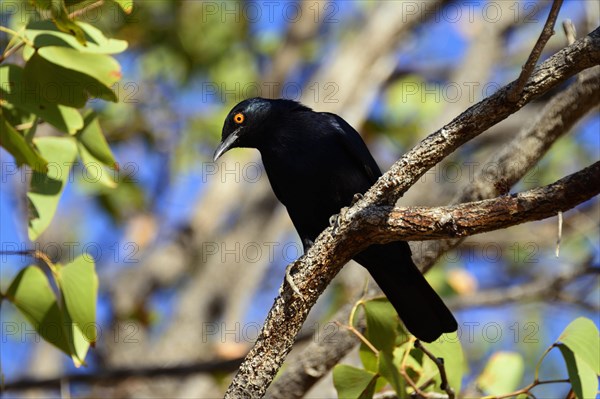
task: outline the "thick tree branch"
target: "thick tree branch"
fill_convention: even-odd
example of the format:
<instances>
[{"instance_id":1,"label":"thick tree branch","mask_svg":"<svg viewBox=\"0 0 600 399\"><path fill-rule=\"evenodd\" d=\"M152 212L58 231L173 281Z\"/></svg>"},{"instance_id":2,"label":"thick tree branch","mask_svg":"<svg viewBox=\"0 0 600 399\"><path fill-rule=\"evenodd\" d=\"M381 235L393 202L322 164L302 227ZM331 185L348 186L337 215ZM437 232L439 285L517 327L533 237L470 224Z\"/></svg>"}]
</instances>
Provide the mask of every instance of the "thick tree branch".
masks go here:
<instances>
[{"instance_id":1,"label":"thick tree branch","mask_svg":"<svg viewBox=\"0 0 600 399\"><path fill-rule=\"evenodd\" d=\"M350 223L349 229L361 232L361 239L369 240L368 244L396 241L421 240L467 236L501 229L531 221L544 219L555 215L560 211L566 211L600 193L600 161L581 171L566 177L550 185L519 193L480 201L441 207L392 207L384 206L368 208L345 217Z\"/></svg>"},{"instance_id":2,"label":"thick tree branch","mask_svg":"<svg viewBox=\"0 0 600 399\"><path fill-rule=\"evenodd\" d=\"M425 172L461 145L518 110L531 100L539 96L575 74L600 62L600 28L552 56L535 70L528 84L524 87L521 99L516 102L508 102L507 95L515 82L501 89L495 94L470 108L443 128L427 138L397 162L367 193L364 197L348 211L345 215L359 214L365 209L374 205L392 205ZM248 397L262 397L291 349L296 335L300 329L309 311L331 280L354 254L369 243L361 241L360 236L347 227L352 223L345 223L343 219L338 229L328 228L322 233L309 251L296 262L302 281L298 284L304 299L296 298L289 286L282 286L255 345L239 369L226 394L227 398Z\"/></svg>"}]
</instances>

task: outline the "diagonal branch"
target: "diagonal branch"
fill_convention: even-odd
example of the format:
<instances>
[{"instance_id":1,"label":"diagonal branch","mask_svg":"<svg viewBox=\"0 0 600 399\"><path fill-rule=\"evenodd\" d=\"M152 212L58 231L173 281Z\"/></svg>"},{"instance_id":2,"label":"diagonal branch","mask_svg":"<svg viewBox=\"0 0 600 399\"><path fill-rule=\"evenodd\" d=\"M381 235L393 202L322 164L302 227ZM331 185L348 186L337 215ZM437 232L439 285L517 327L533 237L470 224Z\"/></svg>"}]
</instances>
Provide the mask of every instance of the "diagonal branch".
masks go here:
<instances>
[{"instance_id":1,"label":"diagonal branch","mask_svg":"<svg viewBox=\"0 0 600 399\"><path fill-rule=\"evenodd\" d=\"M539 37L532 50L523 68L515 86L512 89L509 94L510 101L517 101L539 58L546 44L552 35L554 35L554 26L559 12L563 2L563 0L554 0L546 22Z\"/></svg>"},{"instance_id":2,"label":"diagonal branch","mask_svg":"<svg viewBox=\"0 0 600 399\"><path fill-rule=\"evenodd\" d=\"M367 193L363 198L348 211L346 215L358 214L363 210L374 205L392 205L424 173L460 146L518 110L533 99L538 97L575 74L600 62L600 28L555 54L536 69L518 102L508 102L507 95L516 82L509 84L490 97L473 106L440 130L427 138L397 162ZM348 228L351 223L342 220L338 229L327 228L319 237L312 248L296 262L302 282L298 285L305 300L295 297L289 286L282 286L255 345L244 361L226 393L226 397L262 397L290 350L296 336L314 303L340 269L355 253L369 243L361 242L360 235Z\"/></svg>"},{"instance_id":3,"label":"diagonal branch","mask_svg":"<svg viewBox=\"0 0 600 399\"><path fill-rule=\"evenodd\" d=\"M415 348L419 349L428 357L432 360L437 367L441 378L441 383L440 388L446 392L448 396L448 399L455 399L455 394L454 389L449 385L447 375L443 358L439 358L434 355L417 339L414 344Z\"/></svg>"},{"instance_id":4,"label":"diagonal branch","mask_svg":"<svg viewBox=\"0 0 600 399\"><path fill-rule=\"evenodd\" d=\"M509 101L507 95L517 83L514 81L500 89L494 94L469 108L449 123L429 136L394 164L355 206L365 206L369 203L382 203L393 205L424 173L462 145L519 110L525 105L575 74L600 63L600 28L597 28L587 36L558 52L537 67L524 89L520 99L516 102Z\"/></svg>"}]
</instances>

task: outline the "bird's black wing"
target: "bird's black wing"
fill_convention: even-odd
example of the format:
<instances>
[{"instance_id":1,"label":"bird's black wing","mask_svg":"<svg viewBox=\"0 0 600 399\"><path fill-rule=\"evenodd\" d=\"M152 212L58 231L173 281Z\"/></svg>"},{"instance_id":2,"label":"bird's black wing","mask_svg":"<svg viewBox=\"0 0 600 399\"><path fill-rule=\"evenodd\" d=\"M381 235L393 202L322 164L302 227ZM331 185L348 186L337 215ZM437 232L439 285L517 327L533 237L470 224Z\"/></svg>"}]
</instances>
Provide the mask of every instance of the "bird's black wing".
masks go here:
<instances>
[{"instance_id":1,"label":"bird's black wing","mask_svg":"<svg viewBox=\"0 0 600 399\"><path fill-rule=\"evenodd\" d=\"M356 161L360 169L364 171L366 176L372 185L381 176L381 172L379 168L359 134L355 129L342 118L336 114L324 112L324 114L331 118L331 125L335 127L336 131L339 135L340 142L350 155L352 159Z\"/></svg>"}]
</instances>

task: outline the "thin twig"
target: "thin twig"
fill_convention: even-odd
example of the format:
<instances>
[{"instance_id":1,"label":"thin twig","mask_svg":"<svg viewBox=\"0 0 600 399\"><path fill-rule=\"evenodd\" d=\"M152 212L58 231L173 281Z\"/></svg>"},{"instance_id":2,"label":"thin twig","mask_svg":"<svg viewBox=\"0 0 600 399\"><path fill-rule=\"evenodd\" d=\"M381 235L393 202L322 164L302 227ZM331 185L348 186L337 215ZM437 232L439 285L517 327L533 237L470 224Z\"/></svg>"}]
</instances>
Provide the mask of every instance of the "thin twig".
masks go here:
<instances>
[{"instance_id":1,"label":"thin twig","mask_svg":"<svg viewBox=\"0 0 600 399\"><path fill-rule=\"evenodd\" d=\"M226 360L216 360L198 363L178 365L170 367L117 368L97 370L91 373L73 373L46 379L25 378L14 382L5 383L4 389L0 393L6 391L16 391L40 388L60 389L61 384L64 379L74 383L99 384L110 384L116 382L134 378L140 378L171 377L179 379L191 375L202 373L227 372L235 371L244 358L239 356L238 358Z\"/></svg>"},{"instance_id":2,"label":"thin twig","mask_svg":"<svg viewBox=\"0 0 600 399\"><path fill-rule=\"evenodd\" d=\"M562 22L563 29L567 39L567 44L569 45L573 44L576 40L577 38L577 34L576 29L573 23L570 19L567 19ZM577 75L577 81L582 82L585 78L585 73L582 73Z\"/></svg>"},{"instance_id":3,"label":"thin twig","mask_svg":"<svg viewBox=\"0 0 600 399\"><path fill-rule=\"evenodd\" d=\"M17 255L22 255L29 256L33 258L41 261L45 263L50 270L54 273L57 271L55 264L51 261L47 254L39 250L31 249L22 250L12 251L11 250L5 251L0 251L0 255L10 255L8 256Z\"/></svg>"},{"instance_id":4,"label":"thin twig","mask_svg":"<svg viewBox=\"0 0 600 399\"><path fill-rule=\"evenodd\" d=\"M403 355L400 366L399 371L402 376L413 389L416 395L420 397L426 397L426 393L421 390L412 379L408 374L406 370L406 363L408 356L410 352L410 345L413 344L414 346L415 338L411 337L409 340L408 346L406 350Z\"/></svg>"},{"instance_id":5,"label":"thin twig","mask_svg":"<svg viewBox=\"0 0 600 399\"><path fill-rule=\"evenodd\" d=\"M0 64L19 49L25 44L33 46L33 43L20 33L22 29L18 32L0 25L0 31L2 31L12 35L14 39L15 38L21 40L19 43L5 50L1 56L0 54ZM10 46L10 41L8 45Z\"/></svg>"},{"instance_id":6,"label":"thin twig","mask_svg":"<svg viewBox=\"0 0 600 399\"><path fill-rule=\"evenodd\" d=\"M533 71L538 60L547 42L554 33L554 26L559 12L563 2L563 0L554 0L546 22L539 37L530 54L528 59L523 67L516 84L508 95L508 98L512 103L517 101Z\"/></svg>"},{"instance_id":7,"label":"thin twig","mask_svg":"<svg viewBox=\"0 0 600 399\"><path fill-rule=\"evenodd\" d=\"M25 43L26 42L22 41L17 44L4 52L1 56L0 54L0 63L1 63L22 47Z\"/></svg>"},{"instance_id":8,"label":"thin twig","mask_svg":"<svg viewBox=\"0 0 600 399\"><path fill-rule=\"evenodd\" d=\"M563 222L563 215L562 211L558 211L558 229L556 247L555 254L558 259L560 252L560 245L562 236Z\"/></svg>"},{"instance_id":9,"label":"thin twig","mask_svg":"<svg viewBox=\"0 0 600 399\"><path fill-rule=\"evenodd\" d=\"M567 19L562 22L563 29L567 39L567 44L570 45L574 43L576 39L576 29L573 23L570 19Z\"/></svg>"},{"instance_id":10,"label":"thin twig","mask_svg":"<svg viewBox=\"0 0 600 399\"><path fill-rule=\"evenodd\" d=\"M553 380L549 380L541 381L536 380L530 384L523 388L509 393L497 396L489 396L485 399L502 399L511 397L515 397L519 395L524 394L531 396L534 396L530 392L530 390L539 385L542 385L558 383L568 383L572 382L568 379L557 379Z\"/></svg>"},{"instance_id":11,"label":"thin twig","mask_svg":"<svg viewBox=\"0 0 600 399\"><path fill-rule=\"evenodd\" d=\"M99 7L103 5L104 4L104 0L98 0L97 2L89 4L89 5L82 8L74 11L69 14L68 15L69 19L72 19L80 16L91 10Z\"/></svg>"},{"instance_id":12,"label":"thin twig","mask_svg":"<svg viewBox=\"0 0 600 399\"><path fill-rule=\"evenodd\" d=\"M415 340L414 346L419 349L435 363L440 373L441 381L440 389L444 390L447 394L449 399L455 399L455 394L454 389L449 385L447 375L443 358L438 358L422 345L422 344L419 340Z\"/></svg>"},{"instance_id":13,"label":"thin twig","mask_svg":"<svg viewBox=\"0 0 600 399\"><path fill-rule=\"evenodd\" d=\"M371 351L375 354L378 354L379 351L373 345L364 335L353 326L351 325L345 325L336 321L335 323L337 326L345 328L352 333L358 338L366 345L368 346Z\"/></svg>"}]
</instances>

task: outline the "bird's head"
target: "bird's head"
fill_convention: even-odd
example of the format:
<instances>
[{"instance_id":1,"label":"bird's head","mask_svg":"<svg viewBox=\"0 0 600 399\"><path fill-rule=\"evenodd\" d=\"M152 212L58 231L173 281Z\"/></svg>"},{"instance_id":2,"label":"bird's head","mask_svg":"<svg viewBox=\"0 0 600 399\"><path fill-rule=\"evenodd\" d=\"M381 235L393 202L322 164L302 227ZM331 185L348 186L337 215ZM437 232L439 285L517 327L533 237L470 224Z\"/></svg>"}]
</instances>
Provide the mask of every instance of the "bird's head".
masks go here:
<instances>
[{"instance_id":1,"label":"bird's head","mask_svg":"<svg viewBox=\"0 0 600 399\"><path fill-rule=\"evenodd\" d=\"M225 120L222 132L222 140L215 151L214 156L215 161L223 154L232 148L246 147L249 148L257 148L264 135L262 133L266 127L268 118L272 114L273 100L261 98L252 98L243 101L234 106L227 116Z\"/></svg>"},{"instance_id":2,"label":"bird's head","mask_svg":"<svg viewBox=\"0 0 600 399\"><path fill-rule=\"evenodd\" d=\"M292 120L292 116L295 111L309 111L311 109L295 101L286 99L268 99L256 97L242 101L232 108L225 120L222 132L222 139L214 154L214 161L230 149L244 147L261 149L261 144L271 141L281 127L289 127Z\"/></svg>"}]
</instances>

